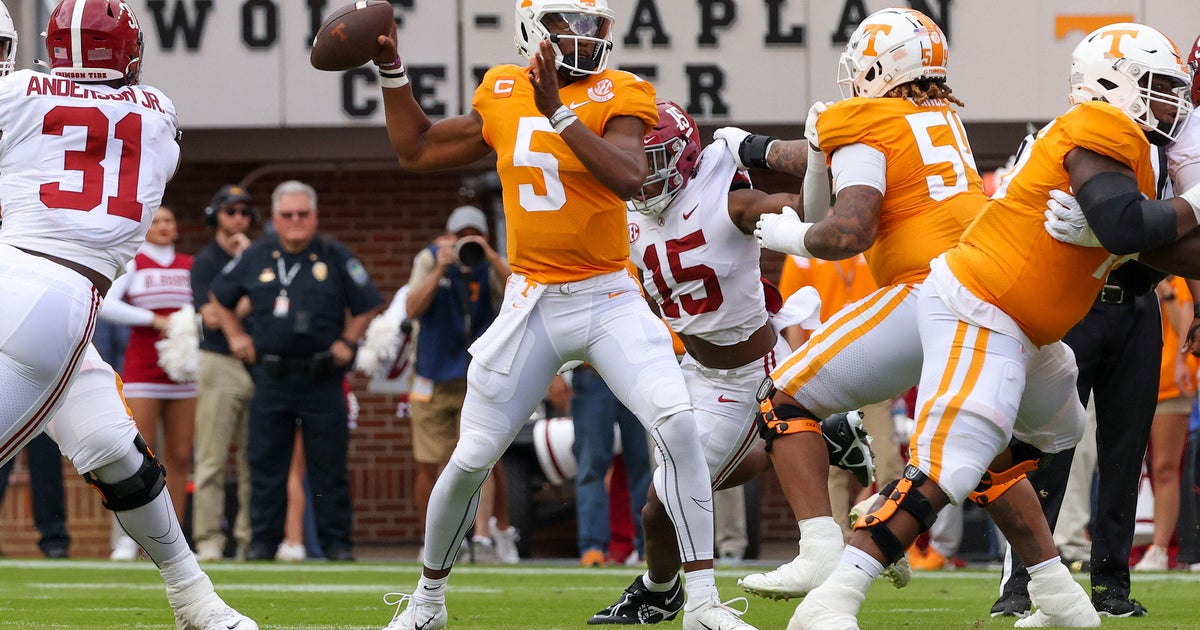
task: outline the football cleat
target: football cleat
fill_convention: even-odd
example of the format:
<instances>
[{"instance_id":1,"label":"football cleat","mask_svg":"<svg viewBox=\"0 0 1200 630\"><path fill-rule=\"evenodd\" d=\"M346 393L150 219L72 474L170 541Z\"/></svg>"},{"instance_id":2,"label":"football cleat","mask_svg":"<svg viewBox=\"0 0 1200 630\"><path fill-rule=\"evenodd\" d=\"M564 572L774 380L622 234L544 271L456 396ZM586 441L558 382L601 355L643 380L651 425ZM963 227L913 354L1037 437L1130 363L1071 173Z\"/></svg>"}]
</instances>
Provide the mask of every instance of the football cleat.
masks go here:
<instances>
[{"instance_id":1,"label":"football cleat","mask_svg":"<svg viewBox=\"0 0 1200 630\"><path fill-rule=\"evenodd\" d=\"M433 603L420 600L408 594L398 593L389 593L384 595L384 603L389 606L396 606L397 608L393 618L383 630L440 630L448 624L448 613L444 602Z\"/></svg>"},{"instance_id":2,"label":"football cleat","mask_svg":"<svg viewBox=\"0 0 1200 630\"><path fill-rule=\"evenodd\" d=\"M1030 578L1029 589L1030 600L1037 609L1029 616L1018 620L1013 627L1021 628L1068 627L1087 628L1100 626L1100 616L1093 607L1092 602L1079 583L1075 582L1065 565L1058 564Z\"/></svg>"},{"instance_id":3,"label":"football cleat","mask_svg":"<svg viewBox=\"0 0 1200 630\"><path fill-rule=\"evenodd\" d=\"M683 607L685 599L681 582L678 578L671 588L664 592L649 591L642 582L642 576L638 576L633 582L612 605L594 614L588 621L588 625L607 625L611 624L626 625L653 624L674 619Z\"/></svg>"},{"instance_id":4,"label":"football cleat","mask_svg":"<svg viewBox=\"0 0 1200 630\"><path fill-rule=\"evenodd\" d=\"M864 594L844 585L836 585L827 583L804 599L796 609L788 623L787 630L860 630L855 614L865 598Z\"/></svg>"},{"instance_id":5,"label":"football cleat","mask_svg":"<svg viewBox=\"0 0 1200 630\"><path fill-rule=\"evenodd\" d=\"M1147 615L1148 611L1141 603L1134 599L1127 597L1118 597L1120 596L1093 600L1093 604L1095 609L1101 616L1122 618L1131 617L1143 617Z\"/></svg>"},{"instance_id":6,"label":"football cleat","mask_svg":"<svg viewBox=\"0 0 1200 630\"><path fill-rule=\"evenodd\" d=\"M772 571L764 573L752 574L740 579L737 583L747 592L768 599L785 600L805 596L828 578L836 567L841 557L842 548L801 543L800 551L796 558Z\"/></svg>"},{"instance_id":7,"label":"football cleat","mask_svg":"<svg viewBox=\"0 0 1200 630\"><path fill-rule=\"evenodd\" d=\"M1028 617L1032 606L1028 595L1024 593L1010 592L1002 595L993 605L990 610L990 617L995 617L1008 616L1022 618Z\"/></svg>"},{"instance_id":8,"label":"football cleat","mask_svg":"<svg viewBox=\"0 0 1200 630\"><path fill-rule=\"evenodd\" d=\"M682 624L683 630L756 630L753 626L742 620L741 616L748 610L748 602L743 596L726 602L721 602L714 593L708 600L703 602L696 608L692 610L685 610ZM739 602L747 607L740 611L729 605Z\"/></svg>"},{"instance_id":9,"label":"football cleat","mask_svg":"<svg viewBox=\"0 0 1200 630\"><path fill-rule=\"evenodd\" d=\"M851 473L862 486L869 487L874 483L874 464L870 444L871 439L863 427L861 411L833 414L821 422L822 433L825 438L831 465L846 470Z\"/></svg>"},{"instance_id":10,"label":"football cleat","mask_svg":"<svg viewBox=\"0 0 1200 630\"><path fill-rule=\"evenodd\" d=\"M489 518L489 530L494 543L497 559L504 564L516 564L520 562L519 552L516 544L520 538L518 530L511 525L504 530L500 530L497 525L497 520L494 516Z\"/></svg>"},{"instance_id":11,"label":"football cleat","mask_svg":"<svg viewBox=\"0 0 1200 630\"><path fill-rule=\"evenodd\" d=\"M184 588L176 590L168 588L168 601L172 603L177 630L259 630L257 623L229 606L215 593L211 581L205 574ZM176 605L180 601L187 602Z\"/></svg>"}]
</instances>

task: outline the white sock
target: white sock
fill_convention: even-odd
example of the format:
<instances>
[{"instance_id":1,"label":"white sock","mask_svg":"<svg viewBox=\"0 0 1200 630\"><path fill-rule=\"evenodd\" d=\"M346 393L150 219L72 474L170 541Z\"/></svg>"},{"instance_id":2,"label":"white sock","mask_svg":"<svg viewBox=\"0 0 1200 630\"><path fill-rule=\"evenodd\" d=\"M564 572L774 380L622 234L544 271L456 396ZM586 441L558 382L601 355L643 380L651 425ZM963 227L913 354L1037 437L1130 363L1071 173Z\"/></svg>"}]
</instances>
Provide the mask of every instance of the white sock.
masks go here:
<instances>
[{"instance_id":1,"label":"white sock","mask_svg":"<svg viewBox=\"0 0 1200 630\"><path fill-rule=\"evenodd\" d=\"M844 566L856 568L871 579L877 578L882 572L884 568L882 563L866 552L854 546L846 546L843 552L842 558L839 564L839 569Z\"/></svg>"},{"instance_id":2,"label":"white sock","mask_svg":"<svg viewBox=\"0 0 1200 630\"><path fill-rule=\"evenodd\" d=\"M715 584L715 574L713 568L685 572L685 589L687 597L685 610L693 610L711 599L719 597Z\"/></svg>"},{"instance_id":3,"label":"white sock","mask_svg":"<svg viewBox=\"0 0 1200 630\"><path fill-rule=\"evenodd\" d=\"M1063 565L1060 556L1055 556L1026 569L1031 578L1036 575L1055 565Z\"/></svg>"},{"instance_id":4,"label":"white sock","mask_svg":"<svg viewBox=\"0 0 1200 630\"><path fill-rule=\"evenodd\" d=\"M168 591L179 590L189 585L204 575L197 562L194 555L187 549L175 557L162 561L159 565L160 573Z\"/></svg>"},{"instance_id":5,"label":"white sock","mask_svg":"<svg viewBox=\"0 0 1200 630\"><path fill-rule=\"evenodd\" d=\"M646 571L642 577L642 581L647 590L654 592L665 592L674 587L678 580L678 575L674 576L671 580L665 583L658 583L651 580L649 571Z\"/></svg>"},{"instance_id":6,"label":"white sock","mask_svg":"<svg viewBox=\"0 0 1200 630\"><path fill-rule=\"evenodd\" d=\"M449 576L437 579L432 579L422 575L414 592L414 598L433 603L444 603L445 599L445 591Z\"/></svg>"}]
</instances>

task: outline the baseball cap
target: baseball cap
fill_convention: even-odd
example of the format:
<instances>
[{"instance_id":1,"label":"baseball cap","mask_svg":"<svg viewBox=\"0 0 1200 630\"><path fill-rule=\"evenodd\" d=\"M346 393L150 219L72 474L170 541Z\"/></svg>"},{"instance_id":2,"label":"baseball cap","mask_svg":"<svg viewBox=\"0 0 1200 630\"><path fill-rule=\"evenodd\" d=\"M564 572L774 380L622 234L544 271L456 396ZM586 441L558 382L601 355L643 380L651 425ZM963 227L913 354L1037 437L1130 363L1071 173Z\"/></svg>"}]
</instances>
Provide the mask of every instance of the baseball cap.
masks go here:
<instances>
[{"instance_id":1,"label":"baseball cap","mask_svg":"<svg viewBox=\"0 0 1200 630\"><path fill-rule=\"evenodd\" d=\"M446 225L446 231L450 233L456 233L464 229L473 228L478 230L485 235L489 233L486 216L483 211L476 207L472 206L460 206L451 212Z\"/></svg>"},{"instance_id":2,"label":"baseball cap","mask_svg":"<svg viewBox=\"0 0 1200 630\"><path fill-rule=\"evenodd\" d=\"M235 185L224 185L217 191L209 205L213 210L218 210L228 205L239 202L243 202L248 204L252 204L252 198L245 189Z\"/></svg>"}]
</instances>

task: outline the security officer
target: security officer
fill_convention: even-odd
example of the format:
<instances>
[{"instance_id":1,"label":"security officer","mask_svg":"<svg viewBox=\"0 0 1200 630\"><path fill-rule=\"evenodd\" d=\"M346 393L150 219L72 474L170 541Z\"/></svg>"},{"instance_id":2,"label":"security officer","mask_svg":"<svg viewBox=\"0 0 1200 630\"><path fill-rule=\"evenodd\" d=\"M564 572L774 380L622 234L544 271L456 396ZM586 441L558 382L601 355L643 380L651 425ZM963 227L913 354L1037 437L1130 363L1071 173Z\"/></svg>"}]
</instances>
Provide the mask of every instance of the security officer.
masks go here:
<instances>
[{"instance_id":1,"label":"security officer","mask_svg":"<svg viewBox=\"0 0 1200 630\"><path fill-rule=\"evenodd\" d=\"M221 308L219 317L233 355L250 365L256 391L251 399L248 448L252 487L250 513L253 539L246 559L272 560L283 537L286 506L286 485L297 421L302 435L320 545L330 560L353 560L351 540L351 509L346 461L348 443L347 408L342 386L344 371L352 364L358 341L383 301L361 264L346 247L325 236L317 236L317 196L312 186L296 181L281 183L272 194L272 219L277 235L262 238L226 267L212 285L212 295ZM232 310L243 295L249 296L253 336L245 332Z\"/></svg>"}]
</instances>

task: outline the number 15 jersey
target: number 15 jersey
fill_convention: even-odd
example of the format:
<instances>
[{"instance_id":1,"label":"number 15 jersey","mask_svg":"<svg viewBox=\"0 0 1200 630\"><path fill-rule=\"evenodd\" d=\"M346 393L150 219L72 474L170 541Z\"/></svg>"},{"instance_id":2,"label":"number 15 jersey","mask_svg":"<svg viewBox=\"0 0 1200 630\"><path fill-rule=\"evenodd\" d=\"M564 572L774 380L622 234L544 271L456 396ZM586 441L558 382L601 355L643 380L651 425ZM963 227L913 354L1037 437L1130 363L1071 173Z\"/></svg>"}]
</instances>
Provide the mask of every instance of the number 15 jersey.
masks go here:
<instances>
[{"instance_id":1,"label":"number 15 jersey","mask_svg":"<svg viewBox=\"0 0 1200 630\"><path fill-rule=\"evenodd\" d=\"M132 259L147 233L154 212L161 203L165 185L178 167L177 116L171 100L155 88L139 85L114 88L101 84L87 84L23 69L0 79L0 210L3 214L0 243L72 260L111 278Z\"/></svg>"}]
</instances>

